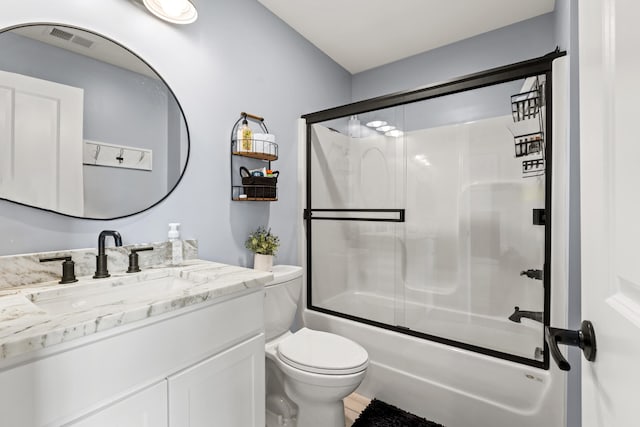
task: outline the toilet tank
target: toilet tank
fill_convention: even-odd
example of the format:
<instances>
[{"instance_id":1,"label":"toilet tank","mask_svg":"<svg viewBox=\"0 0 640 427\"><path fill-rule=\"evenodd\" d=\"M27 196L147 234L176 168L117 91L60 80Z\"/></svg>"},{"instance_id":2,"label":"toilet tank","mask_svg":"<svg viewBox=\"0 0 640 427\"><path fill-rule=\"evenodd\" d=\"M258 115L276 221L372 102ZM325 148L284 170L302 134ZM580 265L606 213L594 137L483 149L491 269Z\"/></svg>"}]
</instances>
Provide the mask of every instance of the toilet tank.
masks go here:
<instances>
[{"instance_id":1,"label":"toilet tank","mask_svg":"<svg viewBox=\"0 0 640 427\"><path fill-rule=\"evenodd\" d=\"M265 338L267 342L276 337L288 331L292 325L297 310L301 295L302 281L302 268L298 266L282 265L273 266L274 279L265 285L264 313L265 317Z\"/></svg>"}]
</instances>

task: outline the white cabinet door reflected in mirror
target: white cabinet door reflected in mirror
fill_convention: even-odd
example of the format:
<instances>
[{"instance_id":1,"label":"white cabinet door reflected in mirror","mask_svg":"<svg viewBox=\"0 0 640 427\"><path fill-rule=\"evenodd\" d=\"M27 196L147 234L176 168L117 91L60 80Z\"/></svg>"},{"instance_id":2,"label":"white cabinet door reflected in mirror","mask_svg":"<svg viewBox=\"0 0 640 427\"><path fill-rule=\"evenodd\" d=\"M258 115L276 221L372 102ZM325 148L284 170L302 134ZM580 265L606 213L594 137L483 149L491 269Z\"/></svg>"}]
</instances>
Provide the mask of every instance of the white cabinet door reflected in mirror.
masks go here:
<instances>
[{"instance_id":1,"label":"white cabinet door reflected in mirror","mask_svg":"<svg viewBox=\"0 0 640 427\"><path fill-rule=\"evenodd\" d=\"M82 155L83 139L83 89L9 72L0 71L0 197L26 204L75 216L82 216L84 211Z\"/></svg>"}]
</instances>

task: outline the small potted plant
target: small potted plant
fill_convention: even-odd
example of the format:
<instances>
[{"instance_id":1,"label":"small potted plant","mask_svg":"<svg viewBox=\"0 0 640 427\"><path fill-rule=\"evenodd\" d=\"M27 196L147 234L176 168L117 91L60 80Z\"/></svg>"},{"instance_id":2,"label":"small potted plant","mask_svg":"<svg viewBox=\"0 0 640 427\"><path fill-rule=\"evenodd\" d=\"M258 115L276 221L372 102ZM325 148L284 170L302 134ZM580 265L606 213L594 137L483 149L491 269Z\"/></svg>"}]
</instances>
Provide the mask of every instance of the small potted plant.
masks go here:
<instances>
[{"instance_id":1,"label":"small potted plant","mask_svg":"<svg viewBox=\"0 0 640 427\"><path fill-rule=\"evenodd\" d=\"M254 253L254 270L272 271L273 261L273 257L276 253L279 246L279 239L276 235L272 234L270 229L260 226L257 230L250 234L245 244L245 247Z\"/></svg>"}]
</instances>

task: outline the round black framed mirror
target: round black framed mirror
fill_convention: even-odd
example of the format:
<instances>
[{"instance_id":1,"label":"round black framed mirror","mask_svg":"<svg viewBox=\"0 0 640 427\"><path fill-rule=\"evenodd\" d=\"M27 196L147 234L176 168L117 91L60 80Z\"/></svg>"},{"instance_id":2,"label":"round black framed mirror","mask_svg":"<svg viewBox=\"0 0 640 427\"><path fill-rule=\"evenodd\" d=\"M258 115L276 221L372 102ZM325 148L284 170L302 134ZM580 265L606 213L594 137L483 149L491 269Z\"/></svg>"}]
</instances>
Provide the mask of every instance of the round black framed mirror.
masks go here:
<instances>
[{"instance_id":1,"label":"round black framed mirror","mask_svg":"<svg viewBox=\"0 0 640 427\"><path fill-rule=\"evenodd\" d=\"M151 66L125 46L94 32L66 25L44 23L15 26L0 31L0 173L0 199L77 218L108 220L137 214L158 204L172 192L181 180L188 162L190 149L188 126L182 109L172 90Z\"/></svg>"}]
</instances>

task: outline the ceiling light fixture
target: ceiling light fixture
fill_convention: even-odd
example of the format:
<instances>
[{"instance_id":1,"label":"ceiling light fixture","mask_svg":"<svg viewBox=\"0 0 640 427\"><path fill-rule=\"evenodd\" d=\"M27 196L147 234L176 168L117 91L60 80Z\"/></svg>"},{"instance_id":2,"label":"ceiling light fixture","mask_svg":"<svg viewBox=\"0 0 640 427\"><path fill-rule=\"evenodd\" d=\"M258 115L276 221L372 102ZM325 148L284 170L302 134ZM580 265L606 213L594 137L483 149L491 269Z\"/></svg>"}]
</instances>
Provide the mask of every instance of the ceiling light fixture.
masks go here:
<instances>
[{"instance_id":1,"label":"ceiling light fixture","mask_svg":"<svg viewBox=\"0 0 640 427\"><path fill-rule=\"evenodd\" d=\"M391 130L385 133L385 136L395 137L399 137L403 135L403 132L400 130L394 129L396 130Z\"/></svg>"},{"instance_id":2,"label":"ceiling light fixture","mask_svg":"<svg viewBox=\"0 0 640 427\"><path fill-rule=\"evenodd\" d=\"M366 122L366 126L372 128L376 128L387 125L387 122L385 121L379 120L375 120L367 123Z\"/></svg>"},{"instance_id":3,"label":"ceiling light fixture","mask_svg":"<svg viewBox=\"0 0 640 427\"><path fill-rule=\"evenodd\" d=\"M195 22L198 16L195 6L188 0L143 0L144 6L153 14L157 17L168 22L176 24L187 24Z\"/></svg>"},{"instance_id":4,"label":"ceiling light fixture","mask_svg":"<svg viewBox=\"0 0 640 427\"><path fill-rule=\"evenodd\" d=\"M375 129L378 131L381 132L387 132L395 129L395 126L389 125L384 125Z\"/></svg>"}]
</instances>

